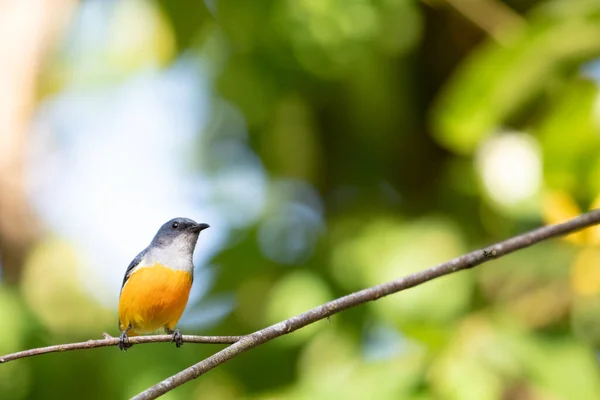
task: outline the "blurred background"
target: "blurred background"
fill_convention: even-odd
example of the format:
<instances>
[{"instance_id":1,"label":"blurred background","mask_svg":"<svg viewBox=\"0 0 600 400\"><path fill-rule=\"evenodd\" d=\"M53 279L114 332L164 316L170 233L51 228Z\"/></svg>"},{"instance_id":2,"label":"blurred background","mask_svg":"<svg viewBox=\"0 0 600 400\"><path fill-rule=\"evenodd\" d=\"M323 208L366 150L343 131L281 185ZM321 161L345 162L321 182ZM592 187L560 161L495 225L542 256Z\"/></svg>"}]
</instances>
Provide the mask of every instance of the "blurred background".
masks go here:
<instances>
[{"instance_id":1,"label":"blurred background","mask_svg":"<svg viewBox=\"0 0 600 400\"><path fill-rule=\"evenodd\" d=\"M600 204L600 3L596 0L208 0L202 1L4 0L0 8L0 353L118 334L116 308L123 273L133 257L148 244L161 223L179 215L212 225L200 238L195 257L197 268L193 292L179 327L187 334L246 334L350 292L405 275L535 227L565 220ZM558 240L550 241L470 271L453 275L345 312L257 348L164 396L168 399L402 399L547 400L600 398L600 232L592 229ZM54 398L125 399L222 348L217 345L186 345L180 350L167 343L132 347L127 353L107 348L41 356L0 365L0 397L5 400Z\"/></svg>"}]
</instances>

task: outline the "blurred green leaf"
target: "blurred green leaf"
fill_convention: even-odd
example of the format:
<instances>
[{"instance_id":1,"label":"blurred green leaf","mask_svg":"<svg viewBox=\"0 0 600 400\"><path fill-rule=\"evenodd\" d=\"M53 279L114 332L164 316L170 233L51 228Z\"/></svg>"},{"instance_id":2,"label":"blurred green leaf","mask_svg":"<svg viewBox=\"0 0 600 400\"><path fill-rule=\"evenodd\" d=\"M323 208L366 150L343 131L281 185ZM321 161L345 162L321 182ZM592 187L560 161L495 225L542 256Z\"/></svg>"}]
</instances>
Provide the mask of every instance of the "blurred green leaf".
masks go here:
<instances>
[{"instance_id":1,"label":"blurred green leaf","mask_svg":"<svg viewBox=\"0 0 600 400\"><path fill-rule=\"evenodd\" d=\"M552 85L564 80L565 71L572 71L578 64L600 54L600 3L587 1L560 2L565 12L571 10L570 18L563 18L542 12L536 13L528 20L525 28L512 34L505 44L488 42L478 50L459 68L442 93L433 115L434 137L444 146L457 153L466 154L472 152L481 140L499 128L508 124L517 113L522 113Z\"/></svg>"},{"instance_id":2,"label":"blurred green leaf","mask_svg":"<svg viewBox=\"0 0 600 400\"><path fill-rule=\"evenodd\" d=\"M195 1L157 0L158 4L169 21L174 32L178 51L181 52L195 44L206 25L212 19L204 1Z\"/></svg>"}]
</instances>

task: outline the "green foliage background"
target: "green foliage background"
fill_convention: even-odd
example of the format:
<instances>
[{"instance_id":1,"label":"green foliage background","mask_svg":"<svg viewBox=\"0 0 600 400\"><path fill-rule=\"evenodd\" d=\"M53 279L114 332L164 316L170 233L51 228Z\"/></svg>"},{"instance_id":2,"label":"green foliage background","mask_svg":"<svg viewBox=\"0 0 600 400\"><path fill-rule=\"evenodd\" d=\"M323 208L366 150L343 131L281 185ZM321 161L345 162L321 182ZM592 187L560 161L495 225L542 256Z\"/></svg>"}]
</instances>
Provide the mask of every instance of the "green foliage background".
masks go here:
<instances>
[{"instance_id":1,"label":"green foliage background","mask_svg":"<svg viewBox=\"0 0 600 400\"><path fill-rule=\"evenodd\" d=\"M453 7L454 1L378 0L218 0L211 2L217 16L201 2L166 1L130 3L127 7L149 8L157 26L153 38L128 59L113 59L115 75L95 77L98 85L125 78L151 60L167 65L184 53L198 54L210 65L216 96L222 101L201 147L208 167L218 173L220 160L210 158L210 148L226 134L222 119L231 104L240 111L248 126L250 144L263 162L273 183L288 177L315 186L323 205L324 220L313 253L288 266L266 257L257 239L261 222L238 233L213 262L221 267L212 294L235 291L237 308L207 334L237 334L251 332L346 293L402 276L544 223L557 222L598 204L600 191L600 113L597 83L581 70L600 55L600 2L595 0L501 1L520 23L499 28L494 39ZM563 240L548 242L474 270L444 278L341 314L253 350L163 397L169 399L468 399L600 399L597 346L600 342L600 256L598 232L591 230ZM92 399L126 398L211 354L220 346L186 345L178 352L168 343L135 347L125 354L110 348L41 356L0 365L1 399L81 398ZM114 328L109 324L70 317L77 329L57 332L25 298L39 289L26 272L21 287L0 286L0 354L41 345L89 339ZM508 136L537 155L542 172L520 198L503 197L504 186L485 176L486 150ZM60 90L69 67L58 53L48 64L41 83L41 97ZM114 318L114 310L103 310L65 283L63 298L45 306L53 310L67 303ZM54 263L77 265L76 256L65 250ZM55 249L62 244L49 240L44 246Z\"/></svg>"}]
</instances>

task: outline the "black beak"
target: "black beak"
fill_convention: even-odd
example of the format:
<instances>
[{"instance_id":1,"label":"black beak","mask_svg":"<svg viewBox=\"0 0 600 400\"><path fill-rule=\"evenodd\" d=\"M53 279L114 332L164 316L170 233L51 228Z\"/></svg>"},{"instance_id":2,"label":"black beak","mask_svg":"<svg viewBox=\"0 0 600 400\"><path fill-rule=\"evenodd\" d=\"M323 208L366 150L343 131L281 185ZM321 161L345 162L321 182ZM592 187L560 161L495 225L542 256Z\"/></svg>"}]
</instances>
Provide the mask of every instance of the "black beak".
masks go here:
<instances>
[{"instance_id":1,"label":"black beak","mask_svg":"<svg viewBox=\"0 0 600 400\"><path fill-rule=\"evenodd\" d=\"M205 223L199 223L201 224L194 225L189 228L191 231L199 233L201 231L210 227L211 226Z\"/></svg>"}]
</instances>

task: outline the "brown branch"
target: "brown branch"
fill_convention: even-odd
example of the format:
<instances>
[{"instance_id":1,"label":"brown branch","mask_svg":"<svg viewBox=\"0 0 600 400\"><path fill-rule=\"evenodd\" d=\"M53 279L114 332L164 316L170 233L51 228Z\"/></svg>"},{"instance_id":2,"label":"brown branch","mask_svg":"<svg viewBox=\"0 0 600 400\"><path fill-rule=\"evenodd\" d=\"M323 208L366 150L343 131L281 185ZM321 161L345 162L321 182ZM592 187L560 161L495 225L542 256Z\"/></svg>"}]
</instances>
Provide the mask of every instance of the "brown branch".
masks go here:
<instances>
[{"instance_id":1,"label":"brown branch","mask_svg":"<svg viewBox=\"0 0 600 400\"><path fill-rule=\"evenodd\" d=\"M104 339L90 340L84 342L56 345L39 348L31 349L6 355L0 357L0 363L3 363L14 360L48 353L87 349L111 346L116 346L119 342L119 338L113 337L105 333L103 333ZM214 344L231 344L236 342L242 338L242 336L205 336L183 335L183 343ZM153 335L149 336L145 336L129 337L129 344L155 343L160 342L170 342L172 339L172 335Z\"/></svg>"},{"instance_id":2,"label":"brown branch","mask_svg":"<svg viewBox=\"0 0 600 400\"><path fill-rule=\"evenodd\" d=\"M439 3L446 3L465 18L499 43L503 44L507 41L508 35L515 30L524 28L526 24L525 19L512 9L501 1L493 0L423 0L423 2L431 6L435 6Z\"/></svg>"},{"instance_id":3,"label":"brown branch","mask_svg":"<svg viewBox=\"0 0 600 400\"><path fill-rule=\"evenodd\" d=\"M397 280L382 284L350 294L315 308L309 311L243 337L239 341L192 366L166 379L135 396L132 400L145 400L154 399L183 384L202 375L212 369L243 352L280 336L287 334L335 314L341 311L418 285L443 276L473 267L551 238L564 235L600 223L600 208L581 215L564 223L542 227L482 249L474 251L449 261L419 272L411 274Z\"/></svg>"}]
</instances>

